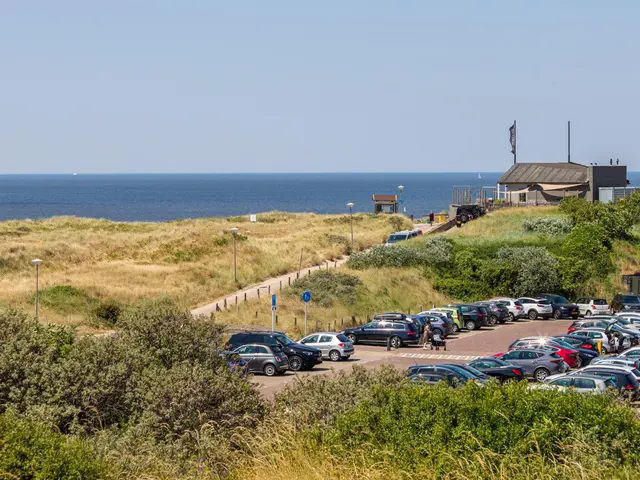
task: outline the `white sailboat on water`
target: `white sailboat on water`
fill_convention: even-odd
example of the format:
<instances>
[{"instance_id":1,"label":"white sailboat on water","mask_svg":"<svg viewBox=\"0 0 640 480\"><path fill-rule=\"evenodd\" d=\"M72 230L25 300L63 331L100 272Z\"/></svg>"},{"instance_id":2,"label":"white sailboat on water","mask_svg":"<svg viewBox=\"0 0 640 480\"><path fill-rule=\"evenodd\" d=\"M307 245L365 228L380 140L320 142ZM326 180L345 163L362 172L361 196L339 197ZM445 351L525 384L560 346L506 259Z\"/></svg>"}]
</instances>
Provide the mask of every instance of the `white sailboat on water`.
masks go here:
<instances>
[{"instance_id":1,"label":"white sailboat on water","mask_svg":"<svg viewBox=\"0 0 640 480\"><path fill-rule=\"evenodd\" d=\"M482 178L480 173L478 173L478 179L481 179Z\"/></svg>"}]
</instances>

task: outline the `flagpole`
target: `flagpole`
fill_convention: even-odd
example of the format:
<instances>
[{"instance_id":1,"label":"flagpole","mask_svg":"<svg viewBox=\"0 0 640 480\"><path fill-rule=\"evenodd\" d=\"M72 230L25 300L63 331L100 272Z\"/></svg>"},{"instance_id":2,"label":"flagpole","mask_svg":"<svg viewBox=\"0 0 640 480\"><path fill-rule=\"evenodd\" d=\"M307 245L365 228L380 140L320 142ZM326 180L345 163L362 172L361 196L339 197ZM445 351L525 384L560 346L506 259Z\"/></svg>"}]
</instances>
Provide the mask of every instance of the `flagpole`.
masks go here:
<instances>
[{"instance_id":1,"label":"flagpole","mask_svg":"<svg viewBox=\"0 0 640 480\"><path fill-rule=\"evenodd\" d=\"M567 135L568 141L567 145L567 149L568 163L571 163L571 123L572 122L568 121L568 126Z\"/></svg>"},{"instance_id":2,"label":"flagpole","mask_svg":"<svg viewBox=\"0 0 640 480\"><path fill-rule=\"evenodd\" d=\"M517 162L517 132L516 121L515 119L513 124L514 130L514 137L513 154L514 164L518 163Z\"/></svg>"}]
</instances>

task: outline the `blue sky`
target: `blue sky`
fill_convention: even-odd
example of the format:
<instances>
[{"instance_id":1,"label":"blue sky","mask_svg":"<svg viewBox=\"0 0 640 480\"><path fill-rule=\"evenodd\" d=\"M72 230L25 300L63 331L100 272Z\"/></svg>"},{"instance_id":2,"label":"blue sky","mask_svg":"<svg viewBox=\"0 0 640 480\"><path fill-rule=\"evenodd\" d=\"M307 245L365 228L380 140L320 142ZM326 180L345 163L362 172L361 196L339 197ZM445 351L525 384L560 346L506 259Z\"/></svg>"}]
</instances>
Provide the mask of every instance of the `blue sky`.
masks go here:
<instances>
[{"instance_id":1,"label":"blue sky","mask_svg":"<svg viewBox=\"0 0 640 480\"><path fill-rule=\"evenodd\" d=\"M507 128L517 118L519 161L564 161L566 157L566 120L572 120L572 160L585 163L619 157L632 170L640 169L640 144L637 139L640 104L640 1L544 0L533 2L486 0L417 1L327 0L320 2L286 1L223 1L115 0L107 2L5 0L0 15L0 56L2 63L0 98L0 152L2 173L195 172L488 171L503 171L512 163Z\"/></svg>"}]
</instances>

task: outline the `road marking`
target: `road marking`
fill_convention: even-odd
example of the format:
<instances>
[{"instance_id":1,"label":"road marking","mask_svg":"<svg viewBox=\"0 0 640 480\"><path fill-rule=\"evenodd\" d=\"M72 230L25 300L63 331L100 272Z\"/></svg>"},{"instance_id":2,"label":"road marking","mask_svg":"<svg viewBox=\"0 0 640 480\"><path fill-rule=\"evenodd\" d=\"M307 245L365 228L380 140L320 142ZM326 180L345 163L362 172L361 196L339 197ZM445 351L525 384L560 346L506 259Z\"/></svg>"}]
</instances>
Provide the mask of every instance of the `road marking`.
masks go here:
<instances>
[{"instance_id":1,"label":"road marking","mask_svg":"<svg viewBox=\"0 0 640 480\"><path fill-rule=\"evenodd\" d=\"M438 354L427 354L407 353L403 353L398 356L406 358L423 358L438 359L461 360L472 360L478 358L477 354L472 356L464 355Z\"/></svg>"}]
</instances>

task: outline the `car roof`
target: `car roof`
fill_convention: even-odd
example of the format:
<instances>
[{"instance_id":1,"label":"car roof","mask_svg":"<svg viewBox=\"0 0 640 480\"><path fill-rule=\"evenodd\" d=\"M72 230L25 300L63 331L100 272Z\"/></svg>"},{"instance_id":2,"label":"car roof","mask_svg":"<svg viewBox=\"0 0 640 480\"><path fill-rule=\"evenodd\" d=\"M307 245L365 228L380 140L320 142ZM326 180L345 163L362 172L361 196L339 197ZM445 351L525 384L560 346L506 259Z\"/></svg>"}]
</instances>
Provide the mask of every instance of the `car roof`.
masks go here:
<instances>
[{"instance_id":1,"label":"car roof","mask_svg":"<svg viewBox=\"0 0 640 480\"><path fill-rule=\"evenodd\" d=\"M315 332L305 336L305 338L314 335L338 335L341 333L339 332Z\"/></svg>"},{"instance_id":2,"label":"car roof","mask_svg":"<svg viewBox=\"0 0 640 480\"><path fill-rule=\"evenodd\" d=\"M513 351L529 351L541 353L548 353L551 351L549 350L528 347L526 348L519 348L516 350ZM505 354L507 353L509 352L505 352Z\"/></svg>"},{"instance_id":3,"label":"car roof","mask_svg":"<svg viewBox=\"0 0 640 480\"><path fill-rule=\"evenodd\" d=\"M610 369L628 372L628 373L632 373L631 370L632 369L636 367L628 367L617 365L609 364L605 364L595 363L597 364L589 365L583 367L583 371L587 371L592 370L597 368ZM604 365L600 368L599 365Z\"/></svg>"}]
</instances>

